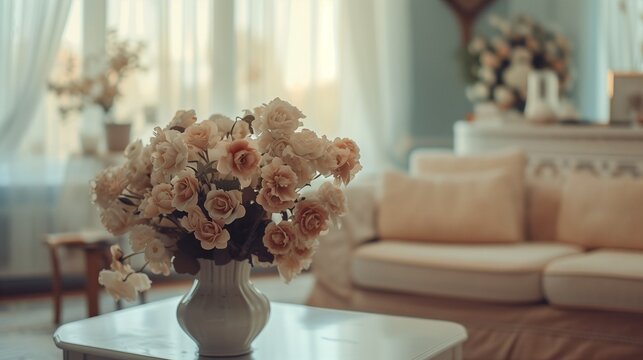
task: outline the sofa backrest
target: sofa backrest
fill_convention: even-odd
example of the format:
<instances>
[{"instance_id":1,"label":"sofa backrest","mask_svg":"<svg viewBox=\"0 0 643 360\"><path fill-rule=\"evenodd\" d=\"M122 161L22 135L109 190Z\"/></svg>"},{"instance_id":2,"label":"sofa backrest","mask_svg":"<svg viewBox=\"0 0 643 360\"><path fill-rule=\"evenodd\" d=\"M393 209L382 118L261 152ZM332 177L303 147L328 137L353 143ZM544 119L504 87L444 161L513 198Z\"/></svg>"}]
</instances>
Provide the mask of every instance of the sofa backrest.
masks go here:
<instances>
[{"instance_id":1,"label":"sofa backrest","mask_svg":"<svg viewBox=\"0 0 643 360\"><path fill-rule=\"evenodd\" d=\"M524 172L525 202L525 227L527 241L557 241L557 229L563 184L568 174L573 171L587 172L600 177L643 177L643 162L639 159L631 159L626 157L574 155L546 154L527 153ZM417 149L410 155L410 168L412 174L422 173L422 164L427 158L431 158L449 153L443 150L437 151L429 149Z\"/></svg>"}]
</instances>

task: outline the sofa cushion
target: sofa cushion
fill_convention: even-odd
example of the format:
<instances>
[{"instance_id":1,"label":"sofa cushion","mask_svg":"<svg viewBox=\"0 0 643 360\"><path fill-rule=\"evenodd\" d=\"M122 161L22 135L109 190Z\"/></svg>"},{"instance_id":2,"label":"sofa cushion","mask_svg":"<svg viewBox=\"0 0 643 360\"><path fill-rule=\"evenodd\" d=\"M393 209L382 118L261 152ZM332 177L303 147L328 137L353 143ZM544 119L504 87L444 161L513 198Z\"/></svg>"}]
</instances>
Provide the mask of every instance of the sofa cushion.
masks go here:
<instances>
[{"instance_id":1,"label":"sofa cushion","mask_svg":"<svg viewBox=\"0 0 643 360\"><path fill-rule=\"evenodd\" d=\"M526 180L527 237L529 240L540 241L557 241L557 228L560 206L562 189L563 185L561 179L535 178Z\"/></svg>"},{"instance_id":2,"label":"sofa cushion","mask_svg":"<svg viewBox=\"0 0 643 360\"><path fill-rule=\"evenodd\" d=\"M559 259L552 261L546 268L544 274L544 289L546 297L552 304L569 307L592 308L608 310L643 311L643 252L639 251L609 250L598 250L588 253L580 254Z\"/></svg>"},{"instance_id":3,"label":"sofa cushion","mask_svg":"<svg viewBox=\"0 0 643 360\"><path fill-rule=\"evenodd\" d=\"M522 240L522 220L515 207L522 203L513 189L513 178L504 170L480 172L476 174L442 175L428 175L421 177L412 177L395 171L383 174L382 196L380 200L378 216L378 233L382 239L398 239L416 241L428 241L470 243L517 242Z\"/></svg>"},{"instance_id":4,"label":"sofa cushion","mask_svg":"<svg viewBox=\"0 0 643 360\"><path fill-rule=\"evenodd\" d=\"M352 277L355 284L362 287L422 294L446 296L493 301L521 303L539 301L543 299L541 279L542 270L549 261L562 256L579 253L581 248L569 244L553 243L532 243L473 245L454 245L423 243L381 241L360 246L353 255Z\"/></svg>"},{"instance_id":5,"label":"sofa cushion","mask_svg":"<svg viewBox=\"0 0 643 360\"><path fill-rule=\"evenodd\" d=\"M628 179L600 178L588 174L574 173L568 177L563 189L561 206L558 224L558 240L581 245L591 248L601 247L633 249L643 250L643 222L642 218L643 210L643 180Z\"/></svg>"}]
</instances>

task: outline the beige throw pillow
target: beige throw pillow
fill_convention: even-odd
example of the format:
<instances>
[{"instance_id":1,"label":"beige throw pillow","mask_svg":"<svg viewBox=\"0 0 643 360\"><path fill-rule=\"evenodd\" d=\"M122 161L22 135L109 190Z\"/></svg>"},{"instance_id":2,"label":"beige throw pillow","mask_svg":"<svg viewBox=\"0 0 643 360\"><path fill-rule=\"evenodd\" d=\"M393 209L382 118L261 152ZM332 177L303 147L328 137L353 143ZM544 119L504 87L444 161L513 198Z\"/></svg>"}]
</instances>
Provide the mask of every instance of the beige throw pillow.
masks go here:
<instances>
[{"instance_id":1,"label":"beige throw pillow","mask_svg":"<svg viewBox=\"0 0 643 360\"><path fill-rule=\"evenodd\" d=\"M643 180L628 179L598 178L589 174L573 173L567 179L563 189L560 212L558 222L558 237L560 241L578 244L591 248L600 247L634 249L643 250Z\"/></svg>"},{"instance_id":2,"label":"beige throw pillow","mask_svg":"<svg viewBox=\"0 0 643 360\"><path fill-rule=\"evenodd\" d=\"M519 200L512 184L514 177L504 171L482 171L473 174L438 175L419 177L412 177L401 173L391 172L384 174L382 184L382 191L378 217L379 234L383 240L399 240L474 243L516 242L522 240L521 217L515 210Z\"/></svg>"},{"instance_id":3,"label":"beige throw pillow","mask_svg":"<svg viewBox=\"0 0 643 360\"><path fill-rule=\"evenodd\" d=\"M519 219L521 232L520 240L524 240L526 229L525 223L526 219L526 201L524 179L524 174L526 163L526 155L522 150L503 150L477 155L472 155L460 156L446 153L425 152L420 150L412 154L410 162L411 174L423 175L464 174L469 174L474 175L479 172L493 170L504 170L511 178L509 186L515 192L515 210Z\"/></svg>"}]
</instances>

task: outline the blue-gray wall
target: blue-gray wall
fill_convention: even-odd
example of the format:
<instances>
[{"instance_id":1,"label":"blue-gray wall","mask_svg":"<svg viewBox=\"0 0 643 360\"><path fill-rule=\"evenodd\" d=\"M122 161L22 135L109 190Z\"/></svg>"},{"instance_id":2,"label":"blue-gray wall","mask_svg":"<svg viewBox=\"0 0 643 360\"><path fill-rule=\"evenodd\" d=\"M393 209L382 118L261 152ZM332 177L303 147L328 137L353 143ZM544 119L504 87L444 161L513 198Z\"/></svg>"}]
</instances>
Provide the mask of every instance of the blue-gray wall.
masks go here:
<instances>
[{"instance_id":1,"label":"blue-gray wall","mask_svg":"<svg viewBox=\"0 0 643 360\"><path fill-rule=\"evenodd\" d=\"M472 106L465 96L466 81L464 76L460 54L462 50L460 39L460 29L454 14L443 1L433 0L410 0L412 48L412 70L413 78L411 86L413 92L411 129L414 147L430 146L435 147L448 147L452 145L452 128L454 121L461 119L472 110ZM488 24L488 16L493 13L504 17L514 14L524 14L532 17L546 25L558 28L569 38L573 48L573 65L576 78L572 95L573 100L584 118L597 119L599 110L596 101L598 80L594 74L597 60L597 35L600 30L596 23L598 16L598 0L541 0L537 1L521 0L497 0L480 15L475 25L475 34L488 34L493 33Z\"/></svg>"}]
</instances>

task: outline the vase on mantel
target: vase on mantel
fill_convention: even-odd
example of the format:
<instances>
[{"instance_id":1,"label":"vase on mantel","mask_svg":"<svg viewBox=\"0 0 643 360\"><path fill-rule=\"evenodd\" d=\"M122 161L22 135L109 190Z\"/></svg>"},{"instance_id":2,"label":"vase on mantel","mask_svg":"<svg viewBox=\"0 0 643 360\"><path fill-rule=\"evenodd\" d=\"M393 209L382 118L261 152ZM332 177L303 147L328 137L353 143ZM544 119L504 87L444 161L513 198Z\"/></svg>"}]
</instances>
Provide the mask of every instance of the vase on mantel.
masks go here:
<instances>
[{"instance_id":1,"label":"vase on mantel","mask_svg":"<svg viewBox=\"0 0 643 360\"><path fill-rule=\"evenodd\" d=\"M216 265L213 260L203 259L198 259L200 269L189 292L181 300L177 309L177 318L180 326L195 342L199 349L199 355L203 357L218 357L243 355L252 352L251 344L265 326L268 320L270 311L270 304L266 296L256 289L250 280L251 264L247 261L231 261L224 265Z\"/></svg>"}]
</instances>

